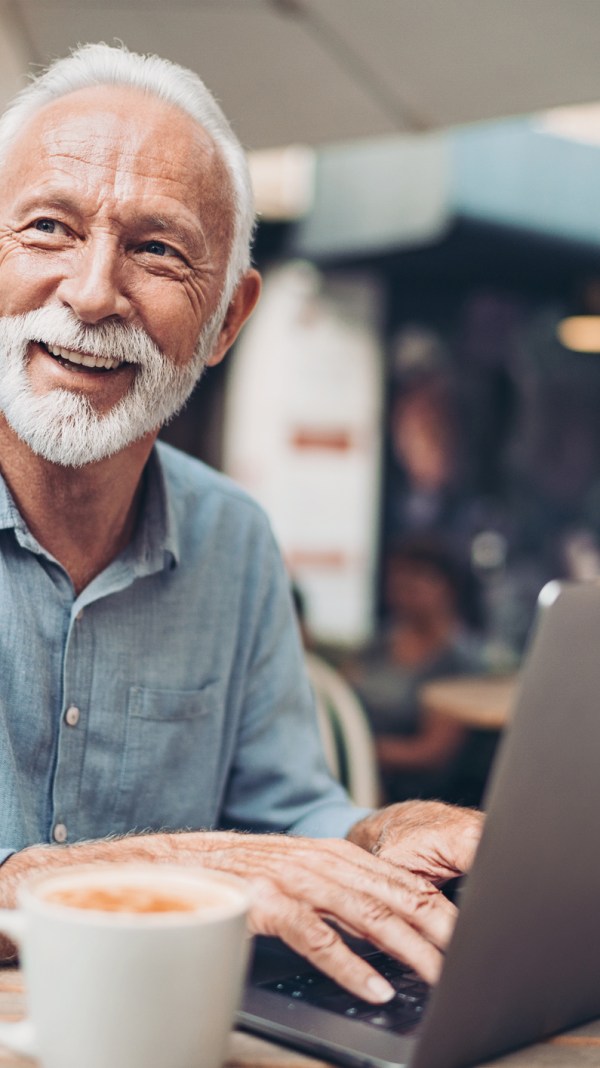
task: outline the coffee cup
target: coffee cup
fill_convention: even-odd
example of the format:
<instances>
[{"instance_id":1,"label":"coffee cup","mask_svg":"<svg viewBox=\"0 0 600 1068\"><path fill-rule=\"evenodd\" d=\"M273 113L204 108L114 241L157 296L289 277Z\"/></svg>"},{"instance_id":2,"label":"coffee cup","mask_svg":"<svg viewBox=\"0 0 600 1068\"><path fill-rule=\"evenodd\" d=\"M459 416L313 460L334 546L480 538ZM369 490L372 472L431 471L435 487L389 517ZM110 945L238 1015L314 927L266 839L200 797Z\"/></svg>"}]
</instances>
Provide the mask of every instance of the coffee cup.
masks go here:
<instances>
[{"instance_id":1,"label":"coffee cup","mask_svg":"<svg viewBox=\"0 0 600 1068\"><path fill-rule=\"evenodd\" d=\"M17 943L24 971L29 1017L21 1022L0 1024L0 1043L17 1052L39 1058L44 1068L220 1068L247 966L249 943L245 920L251 897L244 881L209 870L154 864L116 864L73 867L39 877L21 887L18 910L0 910L0 930Z\"/></svg>"}]
</instances>

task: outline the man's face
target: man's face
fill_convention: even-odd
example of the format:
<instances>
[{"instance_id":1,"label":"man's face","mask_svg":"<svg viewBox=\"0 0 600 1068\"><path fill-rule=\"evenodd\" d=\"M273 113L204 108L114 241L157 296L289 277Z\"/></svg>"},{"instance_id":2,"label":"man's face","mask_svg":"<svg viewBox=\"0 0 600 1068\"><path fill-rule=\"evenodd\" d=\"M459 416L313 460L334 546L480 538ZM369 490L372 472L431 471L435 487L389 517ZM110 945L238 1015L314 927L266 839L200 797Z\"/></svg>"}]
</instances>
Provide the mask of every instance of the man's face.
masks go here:
<instances>
[{"instance_id":1,"label":"man's face","mask_svg":"<svg viewBox=\"0 0 600 1068\"><path fill-rule=\"evenodd\" d=\"M178 409L189 393L202 363L219 360L230 340L221 337L220 322L215 322L231 241L232 215L228 176L210 138L179 109L132 89L105 87L78 91L44 108L30 120L0 169L0 350L0 360L21 368L19 389L41 408L54 400L82 411L96 424L118 413L128 421L127 403L137 393L138 422L134 436L149 432L171 415L158 394L163 387L169 395L167 408ZM198 355L198 343L204 330L204 351ZM144 383L147 363L153 364L149 380ZM92 352L94 366L80 362ZM148 408L140 422L140 407Z\"/></svg>"}]
</instances>

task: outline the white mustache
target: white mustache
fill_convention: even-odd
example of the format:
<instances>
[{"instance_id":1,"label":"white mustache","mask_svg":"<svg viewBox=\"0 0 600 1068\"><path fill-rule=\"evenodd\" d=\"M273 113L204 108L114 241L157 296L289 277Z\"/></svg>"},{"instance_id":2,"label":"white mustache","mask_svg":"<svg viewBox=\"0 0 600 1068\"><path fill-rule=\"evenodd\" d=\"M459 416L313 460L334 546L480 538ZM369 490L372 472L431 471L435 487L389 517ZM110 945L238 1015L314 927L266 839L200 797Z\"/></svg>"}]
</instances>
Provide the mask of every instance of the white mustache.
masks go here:
<instances>
[{"instance_id":1,"label":"white mustache","mask_svg":"<svg viewBox=\"0 0 600 1068\"><path fill-rule=\"evenodd\" d=\"M97 357L113 358L123 362L144 365L165 357L143 328L116 321L108 321L92 326L82 323L68 307L60 305L50 305L13 317L15 326L24 340L42 343L48 346L69 349Z\"/></svg>"}]
</instances>

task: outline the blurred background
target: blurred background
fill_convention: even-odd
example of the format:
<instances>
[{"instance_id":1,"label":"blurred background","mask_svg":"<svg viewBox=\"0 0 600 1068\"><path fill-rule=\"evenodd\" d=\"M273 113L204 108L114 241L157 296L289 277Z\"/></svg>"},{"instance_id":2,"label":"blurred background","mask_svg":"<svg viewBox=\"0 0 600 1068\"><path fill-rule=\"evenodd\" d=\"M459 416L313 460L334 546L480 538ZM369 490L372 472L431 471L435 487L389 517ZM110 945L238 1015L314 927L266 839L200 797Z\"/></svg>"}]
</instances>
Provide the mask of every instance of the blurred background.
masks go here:
<instances>
[{"instance_id":1,"label":"blurred background","mask_svg":"<svg viewBox=\"0 0 600 1068\"><path fill-rule=\"evenodd\" d=\"M530 634L538 592L553 577L595 580L600 573L600 7L596 0L168 0L1 0L0 5L0 97L7 100L32 69L85 40L121 40L134 51L154 51L196 70L215 93L249 153L259 215L254 257L266 280L261 304L228 360L207 374L184 412L162 434L168 440L230 474L262 502L271 518L301 604L305 641L340 671L358 695L374 735L382 789L389 799L416 792L478 802L493 746L507 714L466 721L437 706L431 680L515 679ZM499 697L478 691L481 707Z\"/></svg>"}]
</instances>

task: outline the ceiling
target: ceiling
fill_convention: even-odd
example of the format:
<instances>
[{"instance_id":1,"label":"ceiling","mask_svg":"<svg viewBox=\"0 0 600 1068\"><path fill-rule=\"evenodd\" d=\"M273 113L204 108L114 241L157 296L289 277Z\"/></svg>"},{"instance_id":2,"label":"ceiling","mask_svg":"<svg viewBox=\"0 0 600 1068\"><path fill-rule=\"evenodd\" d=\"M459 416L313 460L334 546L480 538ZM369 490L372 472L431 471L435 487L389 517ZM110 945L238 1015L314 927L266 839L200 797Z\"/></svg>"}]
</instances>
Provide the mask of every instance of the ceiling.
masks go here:
<instances>
[{"instance_id":1,"label":"ceiling","mask_svg":"<svg viewBox=\"0 0 600 1068\"><path fill-rule=\"evenodd\" d=\"M242 141L249 149L295 143L319 144L433 128L525 112L562 104L600 100L600 3L590 0L102 0L0 0L0 104L11 95L31 63L43 64L82 41L122 39L132 50L157 52L197 70L218 97Z\"/></svg>"}]
</instances>

